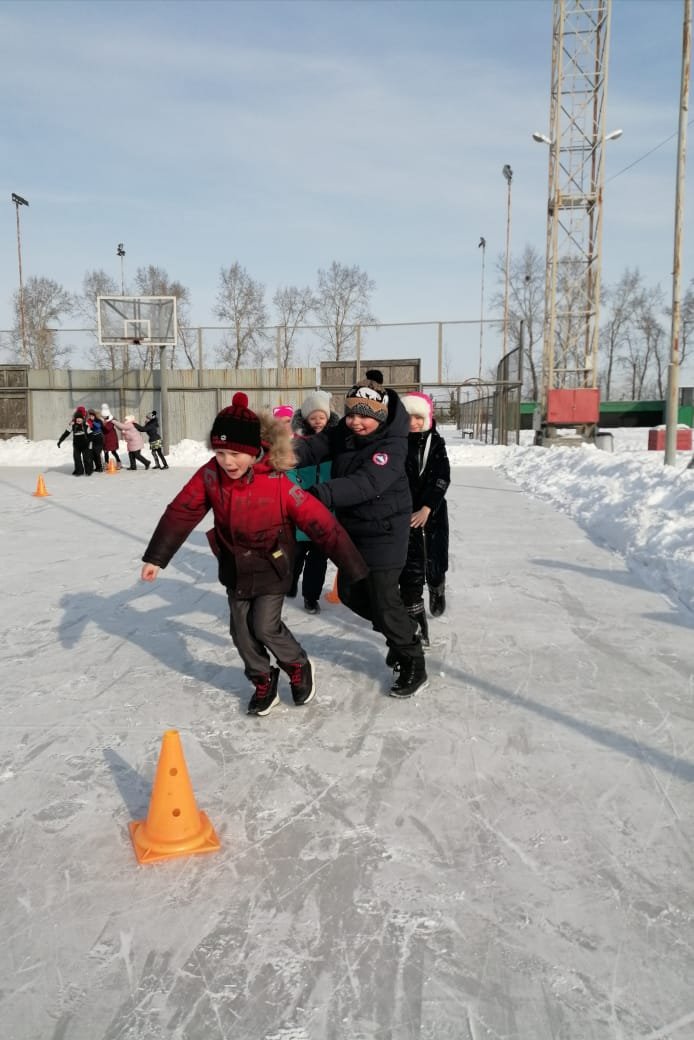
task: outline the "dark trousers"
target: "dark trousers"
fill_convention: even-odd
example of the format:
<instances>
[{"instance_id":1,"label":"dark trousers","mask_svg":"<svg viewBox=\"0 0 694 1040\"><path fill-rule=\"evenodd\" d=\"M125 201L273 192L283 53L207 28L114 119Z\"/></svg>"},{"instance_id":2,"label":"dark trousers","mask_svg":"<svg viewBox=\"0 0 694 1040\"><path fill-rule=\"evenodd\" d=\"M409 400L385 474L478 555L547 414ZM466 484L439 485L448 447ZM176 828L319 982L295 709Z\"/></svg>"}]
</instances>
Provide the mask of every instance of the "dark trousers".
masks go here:
<instances>
[{"instance_id":1,"label":"dark trousers","mask_svg":"<svg viewBox=\"0 0 694 1040\"><path fill-rule=\"evenodd\" d=\"M153 447L150 443L150 449L152 453L154 463L156 468L168 468L168 465L166 461L161 447Z\"/></svg>"},{"instance_id":2,"label":"dark trousers","mask_svg":"<svg viewBox=\"0 0 694 1040\"><path fill-rule=\"evenodd\" d=\"M293 577L293 588L298 588L299 579L303 568L302 589L302 594L305 599L316 603L320 598L325 579L327 567L327 558L314 543L307 541L297 541Z\"/></svg>"},{"instance_id":3,"label":"dark trousers","mask_svg":"<svg viewBox=\"0 0 694 1040\"><path fill-rule=\"evenodd\" d=\"M104 450L104 460L107 465L109 460L109 455L112 454L116 462L120 464L120 459L118 451L113 450L109 453L110 450Z\"/></svg>"},{"instance_id":4,"label":"dark trousers","mask_svg":"<svg viewBox=\"0 0 694 1040\"><path fill-rule=\"evenodd\" d=\"M257 596L253 599L237 599L228 593L230 612L230 634L244 664L245 676L250 679L269 674L271 661L268 650L273 654L282 667L297 662L306 663L307 655L282 620L283 594Z\"/></svg>"},{"instance_id":5,"label":"dark trousers","mask_svg":"<svg viewBox=\"0 0 694 1040\"><path fill-rule=\"evenodd\" d=\"M103 472L102 460L103 442L103 437L93 436L91 444L92 457L95 470L98 472Z\"/></svg>"},{"instance_id":6,"label":"dark trousers","mask_svg":"<svg viewBox=\"0 0 694 1040\"><path fill-rule=\"evenodd\" d=\"M400 568L382 570L371 570L367 578L353 584L338 571L338 595L343 604L355 613L371 622L375 630L385 635L388 647L395 650L400 658L423 658L423 651L419 640L416 636L416 626L402 600L399 589Z\"/></svg>"},{"instance_id":7,"label":"dark trousers","mask_svg":"<svg viewBox=\"0 0 694 1040\"><path fill-rule=\"evenodd\" d=\"M134 470L137 468L136 461L140 461L147 470L151 464L151 462L143 457L140 451L128 451L129 459L129 469Z\"/></svg>"},{"instance_id":8,"label":"dark trousers","mask_svg":"<svg viewBox=\"0 0 694 1040\"><path fill-rule=\"evenodd\" d=\"M93 470L93 462L91 449L86 442L77 441L73 443L73 450L74 472L75 475L91 474Z\"/></svg>"},{"instance_id":9,"label":"dark trousers","mask_svg":"<svg viewBox=\"0 0 694 1040\"><path fill-rule=\"evenodd\" d=\"M406 606L411 606L422 601L425 581L426 557L424 528L410 528L407 560L399 579L401 596Z\"/></svg>"}]
</instances>

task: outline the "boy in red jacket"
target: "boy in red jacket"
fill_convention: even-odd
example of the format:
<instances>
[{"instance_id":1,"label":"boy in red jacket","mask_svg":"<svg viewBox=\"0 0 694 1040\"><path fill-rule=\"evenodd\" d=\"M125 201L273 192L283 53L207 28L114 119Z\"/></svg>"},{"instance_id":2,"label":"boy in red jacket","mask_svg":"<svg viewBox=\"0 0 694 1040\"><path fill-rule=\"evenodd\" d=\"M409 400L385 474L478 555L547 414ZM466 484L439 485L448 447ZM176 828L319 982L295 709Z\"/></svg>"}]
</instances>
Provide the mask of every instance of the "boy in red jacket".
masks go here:
<instances>
[{"instance_id":1,"label":"boy in red jacket","mask_svg":"<svg viewBox=\"0 0 694 1040\"><path fill-rule=\"evenodd\" d=\"M230 612L230 633L255 690L247 709L249 714L265 716L280 701L277 692L279 669L272 665L270 652L289 677L294 703L301 706L313 699L315 688L313 665L281 618L284 596L291 586L295 545L294 526L306 532L353 582L365 578L369 570L346 532L326 508L284 476L296 463L288 427L269 418L263 423L248 407L247 395L236 392L231 406L222 410L215 419L209 440L216 457L200 468L165 510L143 556L142 579L152 582L211 507L215 525L207 536L219 563L219 580L226 586Z\"/></svg>"}]
</instances>

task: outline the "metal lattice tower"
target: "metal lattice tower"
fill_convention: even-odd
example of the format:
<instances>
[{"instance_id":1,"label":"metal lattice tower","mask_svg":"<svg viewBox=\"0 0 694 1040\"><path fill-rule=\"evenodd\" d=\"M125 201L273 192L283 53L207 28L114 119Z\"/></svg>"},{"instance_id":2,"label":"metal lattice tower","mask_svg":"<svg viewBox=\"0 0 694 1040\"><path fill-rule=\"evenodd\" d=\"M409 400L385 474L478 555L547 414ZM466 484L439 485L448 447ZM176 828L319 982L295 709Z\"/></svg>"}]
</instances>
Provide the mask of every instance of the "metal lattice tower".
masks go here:
<instances>
[{"instance_id":1,"label":"metal lattice tower","mask_svg":"<svg viewBox=\"0 0 694 1040\"><path fill-rule=\"evenodd\" d=\"M553 0L553 35L549 137L535 135L549 144L549 191L546 256L545 317L543 349L542 416L547 416L547 391L557 388L595 388L598 384L598 351L604 170L603 165L611 0Z\"/></svg>"}]
</instances>

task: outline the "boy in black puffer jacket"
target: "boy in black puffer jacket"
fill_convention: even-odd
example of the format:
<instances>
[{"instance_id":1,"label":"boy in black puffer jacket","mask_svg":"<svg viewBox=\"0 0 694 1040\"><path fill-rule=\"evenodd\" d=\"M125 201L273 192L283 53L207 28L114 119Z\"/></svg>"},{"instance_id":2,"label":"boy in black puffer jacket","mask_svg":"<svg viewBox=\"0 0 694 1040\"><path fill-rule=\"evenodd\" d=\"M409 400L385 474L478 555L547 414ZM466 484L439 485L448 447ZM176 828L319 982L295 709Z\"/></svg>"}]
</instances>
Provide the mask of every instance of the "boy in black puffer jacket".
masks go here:
<instances>
[{"instance_id":1,"label":"boy in black puffer jacket","mask_svg":"<svg viewBox=\"0 0 694 1040\"><path fill-rule=\"evenodd\" d=\"M332 479L311 488L311 493L333 511L361 553L370 569L368 578L351 583L341 571L338 576L338 594L343 604L372 623L374 628L385 635L389 649L387 662L399 670L389 691L393 697L408 697L428 685L423 651L414 623L400 597L399 577L406 560L412 509L412 500L405 468L407 453L409 418L395 391L383 388L383 376L377 369L366 372L366 381L352 387L345 401L345 415L334 428L325 428L320 434L293 442L300 467L332 459Z\"/></svg>"},{"instance_id":2,"label":"boy in black puffer jacket","mask_svg":"<svg viewBox=\"0 0 694 1040\"><path fill-rule=\"evenodd\" d=\"M149 445L153 458L155 469L167 469L169 468L162 450L162 443L158 419L156 410L153 410L146 415L146 421L143 427L136 422L133 424L139 432L147 434L149 441Z\"/></svg>"}]
</instances>

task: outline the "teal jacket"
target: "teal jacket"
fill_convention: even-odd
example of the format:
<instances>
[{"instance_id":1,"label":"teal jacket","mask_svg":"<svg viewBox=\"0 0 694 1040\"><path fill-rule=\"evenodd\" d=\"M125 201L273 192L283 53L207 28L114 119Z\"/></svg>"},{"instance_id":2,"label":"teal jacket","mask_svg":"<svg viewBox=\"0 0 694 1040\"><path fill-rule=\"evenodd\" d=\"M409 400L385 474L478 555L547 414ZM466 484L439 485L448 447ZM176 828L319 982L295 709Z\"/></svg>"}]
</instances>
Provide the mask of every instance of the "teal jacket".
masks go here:
<instances>
[{"instance_id":1,"label":"teal jacket","mask_svg":"<svg viewBox=\"0 0 694 1040\"><path fill-rule=\"evenodd\" d=\"M332 462L329 459L319 464L313 464L287 471L287 477L295 484L306 490L317 484L322 483L331 479ZM309 541L308 535L296 527L296 537L297 541Z\"/></svg>"},{"instance_id":2,"label":"teal jacket","mask_svg":"<svg viewBox=\"0 0 694 1040\"><path fill-rule=\"evenodd\" d=\"M287 475L292 482L307 490L315 485L331 480L332 470L332 463L329 459L317 464L311 464L288 471ZM315 433L303 417L301 411L297 410L294 415L292 422L292 431L300 436L307 437ZM335 413L331 413L327 426L330 427L337 426L340 417ZM309 541L308 537L298 528L296 532L297 541Z\"/></svg>"}]
</instances>

